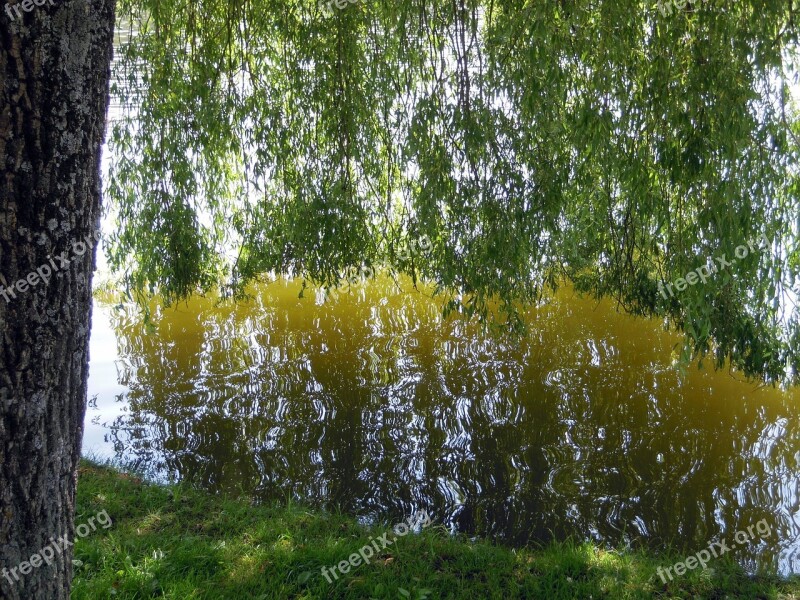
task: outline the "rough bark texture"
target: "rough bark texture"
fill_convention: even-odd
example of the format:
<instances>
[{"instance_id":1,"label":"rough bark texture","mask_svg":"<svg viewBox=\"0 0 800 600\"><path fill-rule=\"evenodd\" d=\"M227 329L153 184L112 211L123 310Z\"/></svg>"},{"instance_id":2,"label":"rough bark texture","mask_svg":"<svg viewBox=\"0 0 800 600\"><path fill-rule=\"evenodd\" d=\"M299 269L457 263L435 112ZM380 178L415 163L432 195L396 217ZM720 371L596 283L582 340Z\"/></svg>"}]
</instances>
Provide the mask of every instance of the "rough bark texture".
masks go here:
<instances>
[{"instance_id":1,"label":"rough bark texture","mask_svg":"<svg viewBox=\"0 0 800 600\"><path fill-rule=\"evenodd\" d=\"M72 553L68 547L51 561L24 574L18 566L64 535L73 540L76 478L87 390L89 332L91 319L91 278L95 262L94 233L100 225L100 152L104 136L114 25L114 0L58 0L35 6L18 17L0 0L0 208L0 460L0 597L12 599L68 599L72 572ZM45 274L47 265L52 272L47 281L16 285L33 273ZM92 242L83 254L79 243L88 238Z\"/></svg>"}]
</instances>

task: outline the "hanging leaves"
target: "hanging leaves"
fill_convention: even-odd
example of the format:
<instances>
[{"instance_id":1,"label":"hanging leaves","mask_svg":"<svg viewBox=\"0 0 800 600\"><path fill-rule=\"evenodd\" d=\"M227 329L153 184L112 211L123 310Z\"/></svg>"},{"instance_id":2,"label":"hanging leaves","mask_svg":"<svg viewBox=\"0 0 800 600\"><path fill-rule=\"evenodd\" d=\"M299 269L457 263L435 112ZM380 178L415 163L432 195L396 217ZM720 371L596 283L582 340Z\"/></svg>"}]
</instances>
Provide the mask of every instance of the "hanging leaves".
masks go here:
<instances>
[{"instance_id":1,"label":"hanging leaves","mask_svg":"<svg viewBox=\"0 0 800 600\"><path fill-rule=\"evenodd\" d=\"M108 191L120 225L112 241L111 260L132 288L159 291L170 301L215 285L231 286L234 292L262 273L287 273L334 286L349 270L382 263L451 291L460 311L485 317L496 300L512 323L518 323L515 305L537 301L545 287L569 278L580 291L615 297L632 314L661 315L686 332L693 356L712 353L718 366L728 358L746 373L776 380L797 377L797 317L783 292L798 283L797 133L800 129L789 93L798 36L791 2L707 0L664 15L653 2L568 0L362 1L328 12L314 0L241 2L127 0L121 9L137 31L121 49L116 96L127 109L112 135L113 169ZM765 232L773 245L705 283L664 299L657 289ZM426 254L408 256L399 251L424 234L432 243Z\"/></svg>"}]
</instances>

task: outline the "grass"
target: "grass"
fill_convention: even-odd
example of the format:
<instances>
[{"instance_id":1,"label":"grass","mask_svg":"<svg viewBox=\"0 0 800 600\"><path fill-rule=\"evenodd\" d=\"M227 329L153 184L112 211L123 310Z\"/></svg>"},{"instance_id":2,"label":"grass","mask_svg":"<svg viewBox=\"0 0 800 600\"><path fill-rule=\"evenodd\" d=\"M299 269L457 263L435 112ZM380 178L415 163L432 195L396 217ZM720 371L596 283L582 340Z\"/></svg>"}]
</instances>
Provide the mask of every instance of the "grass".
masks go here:
<instances>
[{"instance_id":1,"label":"grass","mask_svg":"<svg viewBox=\"0 0 800 600\"><path fill-rule=\"evenodd\" d=\"M748 577L731 561L718 561L708 570L697 569L664 585L656 574L657 566L669 566L686 557L673 554L657 557L640 552L603 550L590 544L558 543L539 549L516 550L454 536L434 524L418 534L409 534L380 552L371 560L328 584L320 569L342 562L371 540L391 530L391 526L367 528L348 516L308 510L300 506L254 506L245 499L225 498L182 487L156 485L111 468L84 461L79 473L77 526L106 509L114 524L75 541L76 563L72 597L76 599L116 598L121 599L161 598L178 600L201 599L389 599L393 600L454 599L543 599L728 598L800 600L800 578L788 581L768 576Z\"/></svg>"}]
</instances>

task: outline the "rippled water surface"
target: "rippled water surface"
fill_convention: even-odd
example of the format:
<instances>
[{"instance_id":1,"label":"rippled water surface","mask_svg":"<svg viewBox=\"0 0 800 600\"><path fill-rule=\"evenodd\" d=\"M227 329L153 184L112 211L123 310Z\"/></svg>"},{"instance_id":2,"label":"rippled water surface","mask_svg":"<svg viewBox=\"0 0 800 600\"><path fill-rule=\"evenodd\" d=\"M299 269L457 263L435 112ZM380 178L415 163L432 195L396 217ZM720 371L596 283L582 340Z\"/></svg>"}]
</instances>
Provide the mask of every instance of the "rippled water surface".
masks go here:
<instances>
[{"instance_id":1,"label":"rippled water surface","mask_svg":"<svg viewBox=\"0 0 800 600\"><path fill-rule=\"evenodd\" d=\"M766 518L773 532L768 539L736 547L736 558L749 569L761 562L787 573L800 570L800 396L744 382L727 372L690 371L683 380L671 365L677 337L664 332L660 324L618 314L611 303L580 299L567 290L529 313L530 334L523 339L487 332L458 318L442 320L438 304L409 287L378 283L326 302L307 289L301 300L299 283L279 281L259 287L253 300L236 306L202 298L154 313L152 326L144 325L133 312L96 302L92 343L92 366L84 451L131 465L157 478L188 480L210 490L242 490L262 500L291 497L318 506L337 506L356 515L396 522L418 509L427 509L435 521L467 533L497 537L514 544L577 536L613 546L626 543L660 549L666 542L694 552Z\"/></svg>"}]
</instances>

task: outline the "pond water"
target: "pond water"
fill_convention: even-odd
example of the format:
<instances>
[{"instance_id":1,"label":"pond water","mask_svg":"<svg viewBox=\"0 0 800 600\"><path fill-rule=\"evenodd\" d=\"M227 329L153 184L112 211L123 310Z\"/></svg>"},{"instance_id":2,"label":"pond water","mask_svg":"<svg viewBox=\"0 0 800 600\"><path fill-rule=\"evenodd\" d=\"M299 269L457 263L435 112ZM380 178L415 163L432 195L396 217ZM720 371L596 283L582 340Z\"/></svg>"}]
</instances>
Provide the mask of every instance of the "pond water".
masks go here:
<instances>
[{"instance_id":1,"label":"pond water","mask_svg":"<svg viewBox=\"0 0 800 600\"><path fill-rule=\"evenodd\" d=\"M731 554L750 571L762 565L786 574L800 569L800 393L759 387L725 371L691 370L683 377L672 366L678 336L665 332L661 323L618 314L612 303L581 299L567 288L527 314L530 333L522 339L488 331L459 318L442 319L438 303L409 286L379 281L325 302L311 290L299 299L300 282L280 280L258 286L251 301L235 305L199 297L173 308L155 308L151 325L144 324L134 311L96 301L91 352L90 407L87 413L84 452L131 466L158 480L185 480L212 491L242 491L262 501L291 498L319 507L337 507L366 519L398 522L420 508L454 531L491 537L516 545L574 536L614 547L625 544L661 549L666 543L695 553L714 540L734 541L734 534L766 518L771 534L736 547Z\"/></svg>"}]
</instances>

